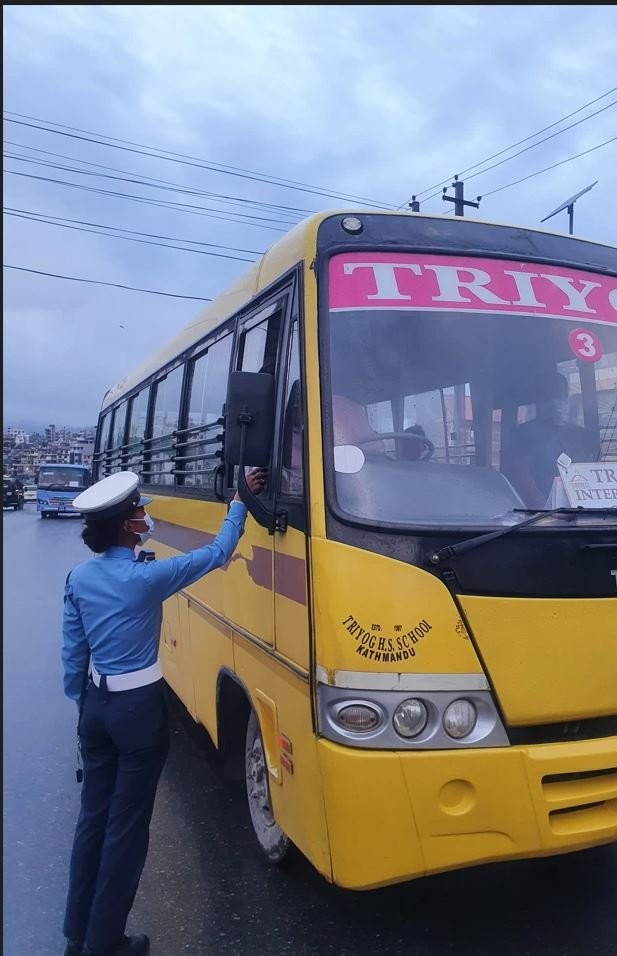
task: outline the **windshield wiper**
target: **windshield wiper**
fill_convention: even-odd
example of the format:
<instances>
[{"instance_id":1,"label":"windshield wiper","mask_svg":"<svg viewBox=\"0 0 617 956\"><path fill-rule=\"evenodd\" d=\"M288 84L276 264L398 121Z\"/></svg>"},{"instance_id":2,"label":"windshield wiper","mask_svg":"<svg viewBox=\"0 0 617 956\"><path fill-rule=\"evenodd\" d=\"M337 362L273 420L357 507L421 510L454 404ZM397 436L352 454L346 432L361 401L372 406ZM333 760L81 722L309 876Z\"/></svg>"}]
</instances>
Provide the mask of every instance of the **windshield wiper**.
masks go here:
<instances>
[{"instance_id":1,"label":"windshield wiper","mask_svg":"<svg viewBox=\"0 0 617 956\"><path fill-rule=\"evenodd\" d=\"M606 514L617 514L617 508L587 509L581 507L577 508L562 507L562 508L534 511L527 509L513 509L514 512L519 512L532 515L530 517L514 525L510 525L501 529L474 537L443 548L431 555L430 560L433 565L438 565L456 556L474 549L484 544L531 525L549 516L563 516L571 518L583 514L589 515Z\"/></svg>"},{"instance_id":2,"label":"windshield wiper","mask_svg":"<svg viewBox=\"0 0 617 956\"><path fill-rule=\"evenodd\" d=\"M532 509L518 508L512 509L512 513L534 514L550 514L556 511L569 514L580 515L608 514L610 515L617 514L617 506L598 508L586 508L582 505L575 508L569 508L565 507L556 509Z\"/></svg>"}]
</instances>

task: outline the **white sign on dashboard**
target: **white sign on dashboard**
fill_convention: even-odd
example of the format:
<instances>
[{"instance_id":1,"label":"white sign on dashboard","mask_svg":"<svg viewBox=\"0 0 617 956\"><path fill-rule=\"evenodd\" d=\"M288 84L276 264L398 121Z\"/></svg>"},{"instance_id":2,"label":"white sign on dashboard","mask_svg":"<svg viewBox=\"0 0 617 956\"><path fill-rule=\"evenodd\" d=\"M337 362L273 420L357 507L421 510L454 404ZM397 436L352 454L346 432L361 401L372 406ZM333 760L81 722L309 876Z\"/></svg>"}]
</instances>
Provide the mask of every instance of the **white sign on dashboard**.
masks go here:
<instances>
[{"instance_id":1,"label":"white sign on dashboard","mask_svg":"<svg viewBox=\"0 0 617 956\"><path fill-rule=\"evenodd\" d=\"M557 460L561 481L570 505L574 507L581 507L593 509L611 507L617 508L617 465L611 465L600 462L594 462L574 463L566 454L562 454Z\"/></svg>"}]
</instances>

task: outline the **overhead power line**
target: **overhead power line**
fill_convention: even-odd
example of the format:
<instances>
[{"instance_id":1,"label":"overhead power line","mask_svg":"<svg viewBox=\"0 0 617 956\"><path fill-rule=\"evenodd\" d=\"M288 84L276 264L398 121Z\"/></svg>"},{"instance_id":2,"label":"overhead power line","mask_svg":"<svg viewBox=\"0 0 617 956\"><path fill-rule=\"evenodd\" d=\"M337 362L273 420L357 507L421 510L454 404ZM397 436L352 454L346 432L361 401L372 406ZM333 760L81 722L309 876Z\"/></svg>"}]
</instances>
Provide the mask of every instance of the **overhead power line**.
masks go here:
<instances>
[{"instance_id":1,"label":"overhead power line","mask_svg":"<svg viewBox=\"0 0 617 956\"><path fill-rule=\"evenodd\" d=\"M541 173L552 170L593 152L613 142L617 141L617 136L609 139L586 150L564 159L527 175L483 194L481 199L485 199L490 196L533 178Z\"/></svg>"},{"instance_id":2,"label":"overhead power line","mask_svg":"<svg viewBox=\"0 0 617 956\"><path fill-rule=\"evenodd\" d=\"M613 142L617 141L617 135L593 147L561 161L536 171L517 180L499 187L493 190L483 194L483 199L534 177L544 172L551 170L595 151Z\"/></svg>"},{"instance_id":3,"label":"overhead power line","mask_svg":"<svg viewBox=\"0 0 617 956\"><path fill-rule=\"evenodd\" d=\"M212 301L212 298L175 294L157 290L145 289L122 284L71 276L56 274L10 264L3 263L3 268L64 280L107 286L127 290L176 298L206 302Z\"/></svg>"},{"instance_id":4,"label":"overhead power line","mask_svg":"<svg viewBox=\"0 0 617 956\"><path fill-rule=\"evenodd\" d=\"M224 213L228 213L236 216L240 219L254 219L258 221L273 223L277 223L289 227L295 223L296 219L292 222L288 220L270 218L257 215L253 213L245 213L234 210L222 210L215 207L210 207L196 206L195 208L206 210L210 212ZM16 170L5 169L4 172L9 174L71 186L87 189L91 188L67 181L46 177L38 176L31 173L23 173ZM149 184L135 180L125 180L135 184L148 186ZM105 175L83 171L82 175ZM119 179L122 177L109 176L105 178ZM178 205L184 204L172 202ZM95 187L99 189L102 187Z\"/></svg>"},{"instance_id":5,"label":"overhead power line","mask_svg":"<svg viewBox=\"0 0 617 956\"><path fill-rule=\"evenodd\" d=\"M528 151L583 123L616 105L617 105L617 98L603 107L573 123L528 146L514 154L504 159L466 177L467 181L485 173L506 163Z\"/></svg>"},{"instance_id":6,"label":"overhead power line","mask_svg":"<svg viewBox=\"0 0 617 956\"><path fill-rule=\"evenodd\" d=\"M216 210L212 211L207 207L168 200L160 200L117 191L103 189L102 187L87 186L53 178L34 175L13 170L4 170L5 174L9 174L40 181L52 183L100 195L111 196L152 205L159 207L225 221L264 228L278 232L284 232L290 228L290 223L264 217L251 216L243 213L235 213L237 218L232 218L231 211ZM222 215L223 211L230 215ZM252 219L258 220L253 223Z\"/></svg>"},{"instance_id":7,"label":"overhead power line","mask_svg":"<svg viewBox=\"0 0 617 956\"><path fill-rule=\"evenodd\" d=\"M126 140L74 127L52 128L49 123L55 126L62 126L51 121L29 116L11 111L4 111L6 122L108 147L194 167L205 169L223 174L265 183L283 188L349 201L359 202L379 208L392 208L392 204L377 202L373 200L320 187L281 178L241 168L218 163ZM35 123L27 122L23 119L11 119L10 116L23 116L36 121ZM66 132L70 129L79 132Z\"/></svg>"},{"instance_id":8,"label":"overhead power line","mask_svg":"<svg viewBox=\"0 0 617 956\"><path fill-rule=\"evenodd\" d=\"M88 228L63 222L56 222L45 218L6 211L5 215L23 220L60 228L68 229L100 236L156 246L181 251L225 259L251 263L257 260L223 253L219 253L203 249L193 249L183 246L178 246L170 243L124 235L119 235L94 228Z\"/></svg>"},{"instance_id":9,"label":"overhead power line","mask_svg":"<svg viewBox=\"0 0 617 956\"><path fill-rule=\"evenodd\" d=\"M614 87L592 100L556 121L493 154L458 172L459 177L494 159L551 129L617 91L617 87ZM416 198L420 198L426 193L430 192L435 189L439 189L444 185L449 184L452 175L441 181L414 194ZM583 118L581 122L597 114L593 113L591 116ZM397 208L401 209L409 203L404 203ZM432 197L428 197L423 201L427 202Z\"/></svg>"},{"instance_id":10,"label":"overhead power line","mask_svg":"<svg viewBox=\"0 0 617 956\"><path fill-rule=\"evenodd\" d=\"M47 124L61 129L79 133L87 133L93 136L100 136L111 142L102 144L109 145L113 143L126 144L156 151L162 155L156 158L175 157L188 160L194 160L211 165L215 171L227 171L241 172L251 175L264 177L275 185L285 185L295 187L303 187L310 190L327 190L320 193L324 195L332 194L334 198L340 198L375 203L375 201L349 194L340 193L336 191L301 182L254 171L232 165L219 163L168 150L158 147L153 147L120 138L114 137L72 126L8 110L3 110L6 116L16 116L43 124ZM53 133L57 130L48 130ZM385 205L380 203L379 206Z\"/></svg>"},{"instance_id":11,"label":"overhead power line","mask_svg":"<svg viewBox=\"0 0 617 956\"><path fill-rule=\"evenodd\" d=\"M265 255L264 251L250 250L237 247L233 247L181 237L171 237L164 235L147 233L122 227L79 220L27 210L3 206L3 211L8 214L20 214L40 218L44 220L57 220L68 223L128 233L133 235L176 242L181 242L234 252L239 252L257 256Z\"/></svg>"},{"instance_id":12,"label":"overhead power line","mask_svg":"<svg viewBox=\"0 0 617 956\"><path fill-rule=\"evenodd\" d=\"M551 129L575 115L617 91L617 87L614 87L565 116L534 133L522 139L492 155L462 170L459 176L465 174L481 165L494 159L513 149Z\"/></svg>"},{"instance_id":13,"label":"overhead power line","mask_svg":"<svg viewBox=\"0 0 617 956\"><path fill-rule=\"evenodd\" d=\"M190 196L205 197L217 202L248 207L250 210L254 205L257 212L268 212L283 217L292 217L281 221L297 222L299 218L298 213L280 208L275 208L247 201L236 199L221 198L216 194L172 183L167 184L163 181L147 181L152 177L143 177L137 174L122 176L85 169L36 158L29 157L10 152L4 152L4 158L23 162L56 170L75 173L84 176L100 178L144 186L169 192L175 192ZM217 210L223 212L236 212L236 208Z\"/></svg>"},{"instance_id":14,"label":"overhead power line","mask_svg":"<svg viewBox=\"0 0 617 956\"><path fill-rule=\"evenodd\" d=\"M96 163L76 157L41 149L25 144L5 140L4 145L11 146L75 162L80 164L123 174L130 177L138 176L141 185L162 185L171 187L175 190L224 202L240 204L279 213L286 213L305 217L313 214L314 210L263 201L204 190L139 173L135 173L105 164ZM98 175L87 171L48 161L39 160L32 157L6 152L5 157L23 161L28 163L66 170L89 175Z\"/></svg>"},{"instance_id":15,"label":"overhead power line","mask_svg":"<svg viewBox=\"0 0 617 956\"><path fill-rule=\"evenodd\" d=\"M506 163L528 151L569 130L575 127L610 108L617 105L617 99L586 117L568 126L563 129L551 134L543 139L526 147L511 155L466 177L466 182L493 169ZM423 201L427 202L441 192L438 190L428 197Z\"/></svg>"}]
</instances>

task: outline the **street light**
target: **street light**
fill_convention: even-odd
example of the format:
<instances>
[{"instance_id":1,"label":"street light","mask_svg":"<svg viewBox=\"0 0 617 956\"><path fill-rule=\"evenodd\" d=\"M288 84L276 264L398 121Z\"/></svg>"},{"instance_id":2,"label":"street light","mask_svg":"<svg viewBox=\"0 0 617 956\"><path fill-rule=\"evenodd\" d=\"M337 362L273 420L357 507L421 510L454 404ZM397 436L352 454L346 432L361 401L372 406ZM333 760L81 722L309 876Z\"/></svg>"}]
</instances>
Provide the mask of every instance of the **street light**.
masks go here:
<instances>
[{"instance_id":1,"label":"street light","mask_svg":"<svg viewBox=\"0 0 617 956\"><path fill-rule=\"evenodd\" d=\"M573 235L574 204L581 196L591 190L596 185L598 181L595 181L564 202L542 220L540 221L543 223L565 209L567 209L569 216L569 234Z\"/></svg>"}]
</instances>

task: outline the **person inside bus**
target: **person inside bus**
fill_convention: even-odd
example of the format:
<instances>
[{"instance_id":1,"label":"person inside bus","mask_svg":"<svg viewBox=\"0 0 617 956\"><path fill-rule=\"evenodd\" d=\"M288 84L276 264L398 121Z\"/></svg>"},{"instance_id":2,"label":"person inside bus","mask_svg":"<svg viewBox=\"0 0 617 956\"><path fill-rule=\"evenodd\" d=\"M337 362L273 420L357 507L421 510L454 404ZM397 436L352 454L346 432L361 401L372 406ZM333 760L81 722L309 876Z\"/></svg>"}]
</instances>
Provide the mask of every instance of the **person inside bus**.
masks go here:
<instances>
[{"instance_id":1,"label":"person inside bus","mask_svg":"<svg viewBox=\"0 0 617 956\"><path fill-rule=\"evenodd\" d=\"M564 452L575 462L587 462L596 460L599 449L585 428L569 423L567 419L569 385L567 379L560 373L556 372L550 378L547 396L536 402L536 419L518 425L513 433L509 449L510 460L509 477L521 496L529 507L541 509L545 507L551 490L554 478L558 476L557 458Z\"/></svg>"},{"instance_id":2,"label":"person inside bus","mask_svg":"<svg viewBox=\"0 0 617 956\"><path fill-rule=\"evenodd\" d=\"M339 394L333 394L332 399L334 446L349 445L359 446L365 454L385 454L385 446L378 433L370 426L366 410L363 406L352 400Z\"/></svg>"},{"instance_id":3,"label":"person inside bus","mask_svg":"<svg viewBox=\"0 0 617 956\"><path fill-rule=\"evenodd\" d=\"M341 395L333 394L333 425L335 445L358 445L366 455L386 455L385 444L378 433L369 424L367 412L363 406ZM406 427L405 433L418 436L418 440L401 439L400 459L411 461L426 460L432 451L432 445L426 437L425 431L421 425L417 424Z\"/></svg>"},{"instance_id":4,"label":"person inside bus","mask_svg":"<svg viewBox=\"0 0 617 956\"><path fill-rule=\"evenodd\" d=\"M65 583L62 654L65 695L77 703L79 711L78 729L83 765L81 808L73 844L64 926L65 956L142 956L150 950L147 935L125 936L126 923L139 884L148 849L149 827L158 783L169 749L168 715L158 654L162 601L229 561L243 532L247 509L236 493L214 542L178 556L148 562L135 560L134 547L148 539L154 523L144 509L151 499L140 495L136 473L119 472L102 479L75 498L73 505L86 518L82 538L96 557L73 568ZM257 495L264 489L264 472L256 469L246 477L250 490Z\"/></svg>"}]
</instances>

